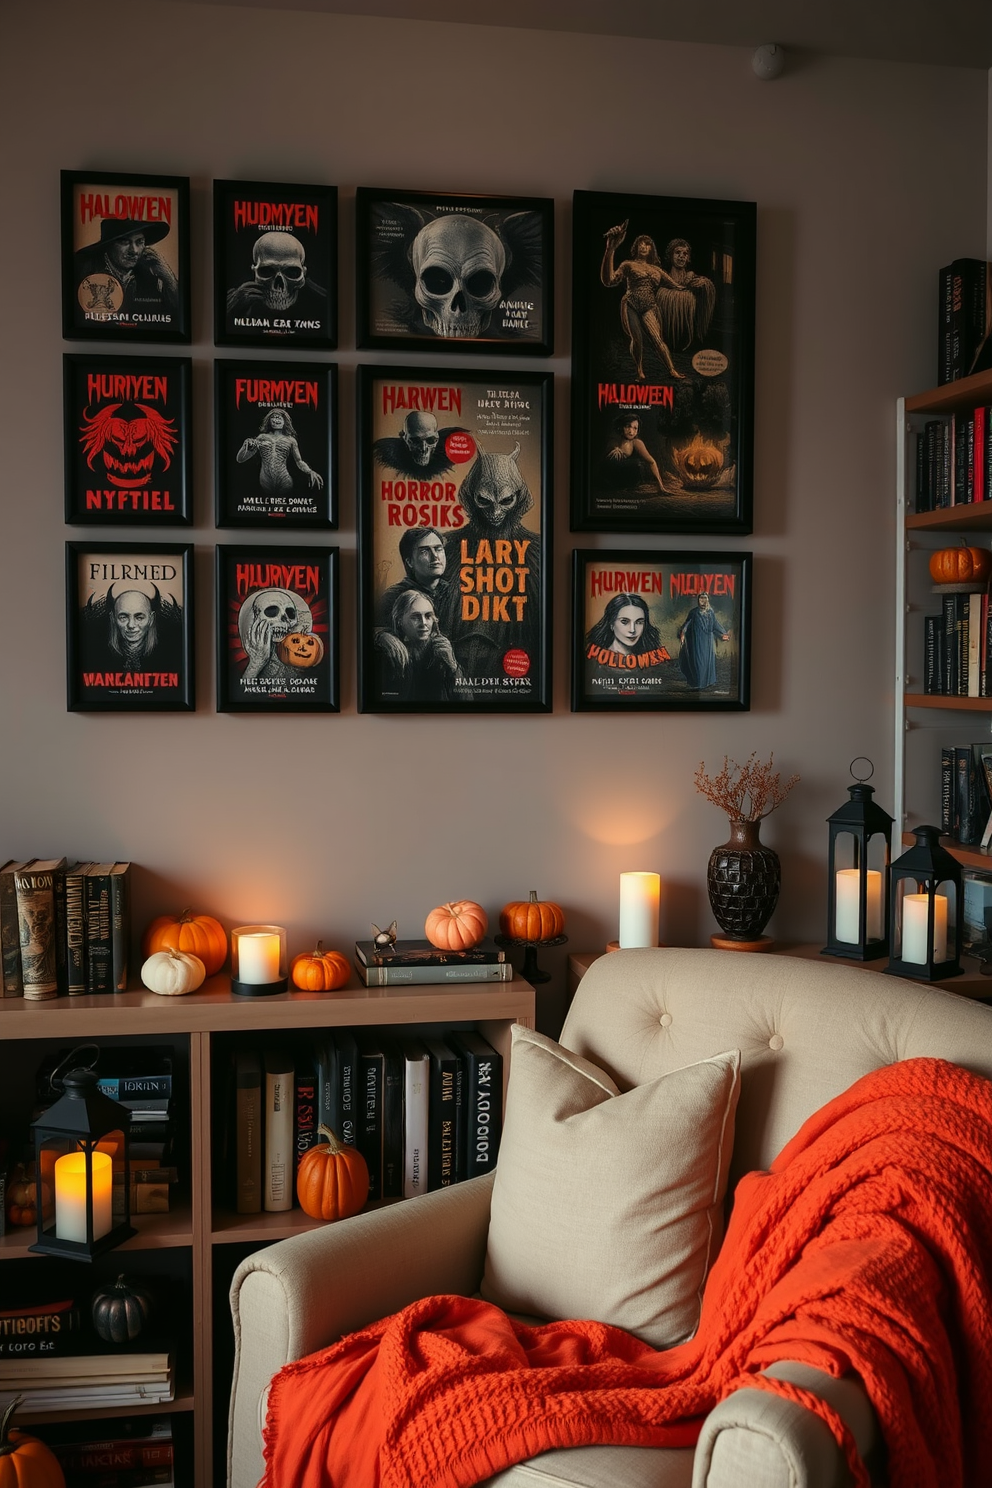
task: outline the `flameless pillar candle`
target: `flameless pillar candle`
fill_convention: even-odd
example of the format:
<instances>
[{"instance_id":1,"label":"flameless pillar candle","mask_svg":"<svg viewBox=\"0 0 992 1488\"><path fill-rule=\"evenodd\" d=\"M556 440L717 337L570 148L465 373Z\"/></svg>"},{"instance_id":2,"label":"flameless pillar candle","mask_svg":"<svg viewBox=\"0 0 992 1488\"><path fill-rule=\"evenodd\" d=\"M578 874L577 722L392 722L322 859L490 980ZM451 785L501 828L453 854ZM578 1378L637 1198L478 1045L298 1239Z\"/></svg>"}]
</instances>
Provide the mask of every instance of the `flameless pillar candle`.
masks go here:
<instances>
[{"instance_id":1,"label":"flameless pillar candle","mask_svg":"<svg viewBox=\"0 0 992 1488\"><path fill-rule=\"evenodd\" d=\"M860 872L857 868L837 870L836 875L835 935L837 940L857 945L859 938L859 910ZM866 937L868 941L882 939L882 873L877 870L867 870Z\"/></svg>"},{"instance_id":2,"label":"flameless pillar candle","mask_svg":"<svg viewBox=\"0 0 992 1488\"><path fill-rule=\"evenodd\" d=\"M927 938L928 894L909 894L904 896L902 903L903 909L901 961L914 964L927 964ZM948 901L946 896L938 894L934 896L934 933L933 958L936 963L947 960L947 937Z\"/></svg>"},{"instance_id":3,"label":"flameless pillar candle","mask_svg":"<svg viewBox=\"0 0 992 1488\"><path fill-rule=\"evenodd\" d=\"M659 941L660 875L652 872L624 872L620 876L619 943L620 948L658 947Z\"/></svg>"},{"instance_id":4,"label":"flameless pillar candle","mask_svg":"<svg viewBox=\"0 0 992 1488\"><path fill-rule=\"evenodd\" d=\"M278 934L262 932L238 936L238 979L246 984L261 985L277 982L280 976L280 938Z\"/></svg>"},{"instance_id":5,"label":"flameless pillar candle","mask_svg":"<svg viewBox=\"0 0 992 1488\"><path fill-rule=\"evenodd\" d=\"M54 1166L55 1192L55 1233L57 1239L86 1243L87 1239L86 1214L86 1157L84 1152L71 1152L57 1159ZM112 1229L112 1160L108 1154L95 1151L91 1153L92 1173L93 1241L99 1239Z\"/></svg>"}]
</instances>

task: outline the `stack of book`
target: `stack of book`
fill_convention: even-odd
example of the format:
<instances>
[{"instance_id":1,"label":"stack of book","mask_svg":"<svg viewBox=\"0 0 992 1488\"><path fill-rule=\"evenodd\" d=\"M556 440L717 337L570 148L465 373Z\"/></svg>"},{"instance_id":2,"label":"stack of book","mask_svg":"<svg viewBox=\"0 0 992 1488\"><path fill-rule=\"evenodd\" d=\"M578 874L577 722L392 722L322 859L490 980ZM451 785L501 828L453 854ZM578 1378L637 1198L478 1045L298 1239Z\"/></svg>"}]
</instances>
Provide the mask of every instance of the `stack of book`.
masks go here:
<instances>
[{"instance_id":1,"label":"stack of book","mask_svg":"<svg viewBox=\"0 0 992 1488\"><path fill-rule=\"evenodd\" d=\"M928 419L916 437L915 509L919 513L989 500L992 495L992 406L980 405L970 410Z\"/></svg>"},{"instance_id":2,"label":"stack of book","mask_svg":"<svg viewBox=\"0 0 992 1488\"><path fill-rule=\"evenodd\" d=\"M74 1433L62 1439L48 1442L60 1465L68 1488L143 1488L147 1485L158 1485L162 1488L175 1488L174 1448L171 1422L167 1419L150 1419L146 1417L120 1423L102 1436L78 1436L78 1425Z\"/></svg>"},{"instance_id":3,"label":"stack of book","mask_svg":"<svg viewBox=\"0 0 992 1488\"><path fill-rule=\"evenodd\" d=\"M990 362L990 335L992 331L992 264L980 259L960 258L940 270L938 276L938 386L989 368Z\"/></svg>"},{"instance_id":4,"label":"stack of book","mask_svg":"<svg viewBox=\"0 0 992 1488\"><path fill-rule=\"evenodd\" d=\"M367 986L378 986L507 981L513 978L513 967L504 950L491 939L485 939L468 951L441 950L426 940L398 940L390 947L382 949L370 941L356 941L354 963L358 973Z\"/></svg>"},{"instance_id":5,"label":"stack of book","mask_svg":"<svg viewBox=\"0 0 992 1488\"><path fill-rule=\"evenodd\" d=\"M964 746L943 746L941 752L941 830L962 845L980 845L983 849L992 843L992 744L973 744Z\"/></svg>"},{"instance_id":6,"label":"stack of book","mask_svg":"<svg viewBox=\"0 0 992 1488\"><path fill-rule=\"evenodd\" d=\"M38 1413L93 1408L123 1408L172 1401L174 1394L174 1368L171 1354L163 1351L48 1355L36 1357L0 1357L0 1413L16 1396L21 1396L21 1411Z\"/></svg>"},{"instance_id":7,"label":"stack of book","mask_svg":"<svg viewBox=\"0 0 992 1488\"><path fill-rule=\"evenodd\" d=\"M951 593L941 596L941 613L924 616L924 690L926 694L974 697L992 696L992 671L989 664L992 653L989 596L987 592L969 593Z\"/></svg>"},{"instance_id":8,"label":"stack of book","mask_svg":"<svg viewBox=\"0 0 992 1488\"><path fill-rule=\"evenodd\" d=\"M70 862L63 858L9 861L0 868L0 945L2 949L3 995L46 1001L58 996L123 991L127 988L130 933L130 863Z\"/></svg>"}]
</instances>

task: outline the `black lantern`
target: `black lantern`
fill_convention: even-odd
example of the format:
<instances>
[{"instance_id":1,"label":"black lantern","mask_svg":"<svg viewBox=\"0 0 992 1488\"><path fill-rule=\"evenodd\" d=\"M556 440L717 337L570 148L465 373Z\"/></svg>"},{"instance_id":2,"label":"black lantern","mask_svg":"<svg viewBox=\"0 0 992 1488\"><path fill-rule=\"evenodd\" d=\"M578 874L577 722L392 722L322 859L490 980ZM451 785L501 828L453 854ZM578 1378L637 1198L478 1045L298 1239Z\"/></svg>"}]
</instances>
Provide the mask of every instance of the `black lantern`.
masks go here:
<instances>
[{"instance_id":1,"label":"black lantern","mask_svg":"<svg viewBox=\"0 0 992 1488\"><path fill-rule=\"evenodd\" d=\"M890 958L885 971L916 980L942 980L961 974L962 898L962 870L958 861L939 844L940 831L936 826L924 825L913 829L917 842L892 865L890 893Z\"/></svg>"},{"instance_id":2,"label":"black lantern","mask_svg":"<svg viewBox=\"0 0 992 1488\"><path fill-rule=\"evenodd\" d=\"M131 1112L99 1091L96 1071L89 1069L73 1069L62 1077L63 1094L32 1124L35 1135L38 1231L32 1251L88 1262L136 1233L130 1223L128 1130ZM114 1216L114 1173L122 1176L123 1213Z\"/></svg>"},{"instance_id":3,"label":"black lantern","mask_svg":"<svg viewBox=\"0 0 992 1488\"><path fill-rule=\"evenodd\" d=\"M854 960L871 960L888 954L889 886L890 841L893 819L873 800L874 790L867 782L874 771L870 761L856 758L849 769L857 784L848 787L850 800L829 817L828 907L828 939L822 953ZM857 765L867 765L867 773L858 774Z\"/></svg>"}]
</instances>

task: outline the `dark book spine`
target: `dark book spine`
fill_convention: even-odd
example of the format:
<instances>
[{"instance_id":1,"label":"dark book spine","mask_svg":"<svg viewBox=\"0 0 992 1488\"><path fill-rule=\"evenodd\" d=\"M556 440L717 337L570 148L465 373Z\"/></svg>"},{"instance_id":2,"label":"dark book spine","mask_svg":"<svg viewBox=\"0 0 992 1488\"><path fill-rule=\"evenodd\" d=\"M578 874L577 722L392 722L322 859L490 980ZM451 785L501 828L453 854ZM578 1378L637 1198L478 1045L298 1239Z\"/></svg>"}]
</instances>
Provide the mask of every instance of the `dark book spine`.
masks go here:
<instances>
[{"instance_id":1,"label":"dark book spine","mask_svg":"<svg viewBox=\"0 0 992 1488\"><path fill-rule=\"evenodd\" d=\"M943 649L943 685L941 690L944 695L952 696L957 693L957 663L958 649L956 595L944 595L942 599L943 633L944 644Z\"/></svg>"},{"instance_id":2,"label":"dark book spine","mask_svg":"<svg viewBox=\"0 0 992 1488\"><path fill-rule=\"evenodd\" d=\"M76 1350L81 1329L81 1316L79 1308L70 1300L34 1308L0 1310L0 1358L31 1358L53 1356Z\"/></svg>"},{"instance_id":3,"label":"dark book spine","mask_svg":"<svg viewBox=\"0 0 992 1488\"><path fill-rule=\"evenodd\" d=\"M925 479L925 440L923 434L917 433L915 437L915 511L919 514L928 511Z\"/></svg>"},{"instance_id":4,"label":"dark book spine","mask_svg":"<svg viewBox=\"0 0 992 1488\"><path fill-rule=\"evenodd\" d=\"M337 1058L339 1090L337 1116L340 1128L334 1128L341 1141L350 1146L358 1146L359 1112L359 1078L357 1041L351 1030L339 1030L334 1037Z\"/></svg>"},{"instance_id":5,"label":"dark book spine","mask_svg":"<svg viewBox=\"0 0 992 1488\"><path fill-rule=\"evenodd\" d=\"M954 474L953 478L954 490L954 504L963 504L968 500L967 483L968 419L962 415L954 418Z\"/></svg>"},{"instance_id":6,"label":"dark book spine","mask_svg":"<svg viewBox=\"0 0 992 1488\"><path fill-rule=\"evenodd\" d=\"M427 1038L426 1043L430 1060L428 1132L428 1188L434 1190L452 1185L456 1180L455 1153L456 1123L456 1089L457 1057L441 1040Z\"/></svg>"},{"instance_id":7,"label":"dark book spine","mask_svg":"<svg viewBox=\"0 0 992 1488\"><path fill-rule=\"evenodd\" d=\"M20 942L14 874L16 865L11 865L0 872L0 952L2 956L3 996L21 996L23 992L20 949Z\"/></svg>"},{"instance_id":8,"label":"dark book spine","mask_svg":"<svg viewBox=\"0 0 992 1488\"><path fill-rule=\"evenodd\" d=\"M985 406L977 406L971 415L973 431L972 446L973 476L973 500L979 502L987 499L988 493L986 481L987 415L988 411Z\"/></svg>"},{"instance_id":9,"label":"dark book spine","mask_svg":"<svg viewBox=\"0 0 992 1488\"><path fill-rule=\"evenodd\" d=\"M464 1068L465 1147L465 1177L470 1178L494 1171L499 1148L502 1120L502 1057L478 1035L452 1035L452 1045L460 1050Z\"/></svg>"},{"instance_id":10,"label":"dark book spine","mask_svg":"<svg viewBox=\"0 0 992 1488\"><path fill-rule=\"evenodd\" d=\"M941 672L938 642L938 633L941 621L939 616L925 616L924 621L924 693L937 695L940 691Z\"/></svg>"},{"instance_id":11,"label":"dark book spine","mask_svg":"<svg viewBox=\"0 0 992 1488\"><path fill-rule=\"evenodd\" d=\"M53 874L53 889L55 916L55 942L56 976L59 995L67 995L69 974L68 967L67 914L66 871L64 866Z\"/></svg>"},{"instance_id":12,"label":"dark book spine","mask_svg":"<svg viewBox=\"0 0 992 1488\"><path fill-rule=\"evenodd\" d=\"M130 916L130 870L128 865L119 865L110 876L110 884L111 978L112 991L127 991L129 968Z\"/></svg>"},{"instance_id":13,"label":"dark book spine","mask_svg":"<svg viewBox=\"0 0 992 1488\"><path fill-rule=\"evenodd\" d=\"M42 871L30 866L14 873L21 951L21 965L23 992L26 999L47 1000L58 996L56 943L55 870L51 868Z\"/></svg>"},{"instance_id":14,"label":"dark book spine","mask_svg":"<svg viewBox=\"0 0 992 1488\"><path fill-rule=\"evenodd\" d=\"M955 839L962 844L972 844L976 839L976 806L973 761L970 747L955 749L956 786L955 813Z\"/></svg>"},{"instance_id":15,"label":"dark book spine","mask_svg":"<svg viewBox=\"0 0 992 1488\"><path fill-rule=\"evenodd\" d=\"M949 508L953 502L953 492L952 481L953 469L952 430L948 421L942 421L938 430L937 445L937 476L938 488L936 505L940 508Z\"/></svg>"},{"instance_id":16,"label":"dark book spine","mask_svg":"<svg viewBox=\"0 0 992 1488\"><path fill-rule=\"evenodd\" d=\"M382 1194L384 1198L403 1196L404 1114L404 1070L402 1056L398 1047L390 1041L384 1044L383 1089L383 1129Z\"/></svg>"},{"instance_id":17,"label":"dark book spine","mask_svg":"<svg viewBox=\"0 0 992 1488\"><path fill-rule=\"evenodd\" d=\"M940 269L938 275L938 342L937 365L937 384L942 385L952 380L951 338L952 326L952 266L948 265Z\"/></svg>"},{"instance_id":18,"label":"dark book spine","mask_svg":"<svg viewBox=\"0 0 992 1488\"><path fill-rule=\"evenodd\" d=\"M928 420L924 428L924 475L925 511L933 511L936 506L936 444L939 422L935 420Z\"/></svg>"},{"instance_id":19,"label":"dark book spine","mask_svg":"<svg viewBox=\"0 0 992 1488\"><path fill-rule=\"evenodd\" d=\"M295 1131L294 1190L300 1162L305 1153L317 1143L317 1083L312 1056L301 1051L296 1058L295 1089Z\"/></svg>"},{"instance_id":20,"label":"dark book spine","mask_svg":"<svg viewBox=\"0 0 992 1488\"><path fill-rule=\"evenodd\" d=\"M958 259L952 265L951 380L956 380L970 373L972 363L984 337L985 321L985 262L975 259Z\"/></svg>"},{"instance_id":21,"label":"dark book spine","mask_svg":"<svg viewBox=\"0 0 992 1488\"><path fill-rule=\"evenodd\" d=\"M80 995L86 992L86 965L85 864L68 868L65 880L67 971L67 990L69 995Z\"/></svg>"},{"instance_id":22,"label":"dark book spine","mask_svg":"<svg viewBox=\"0 0 992 1488\"><path fill-rule=\"evenodd\" d=\"M262 1156L263 1146L261 1060L256 1050L240 1049L235 1052L235 1167L236 1183L235 1204L237 1213L252 1214L262 1211Z\"/></svg>"},{"instance_id":23,"label":"dark book spine","mask_svg":"<svg viewBox=\"0 0 992 1488\"><path fill-rule=\"evenodd\" d=\"M338 1136L339 1108L338 1071L336 1051L333 1036L327 1035L319 1041L316 1048L316 1100L318 1124L326 1126Z\"/></svg>"},{"instance_id":24,"label":"dark book spine","mask_svg":"<svg viewBox=\"0 0 992 1488\"><path fill-rule=\"evenodd\" d=\"M940 824L942 833L949 834L953 831L954 761L954 751L949 745L941 749L940 802Z\"/></svg>"},{"instance_id":25,"label":"dark book spine","mask_svg":"<svg viewBox=\"0 0 992 1488\"><path fill-rule=\"evenodd\" d=\"M112 992L112 948L109 873L87 874L87 899L86 906L87 928L87 991L92 994Z\"/></svg>"},{"instance_id":26,"label":"dark book spine","mask_svg":"<svg viewBox=\"0 0 992 1488\"><path fill-rule=\"evenodd\" d=\"M358 1091L357 1147L365 1159L369 1174L369 1200L382 1198L383 1173L383 1116L384 1060L381 1048L364 1041L359 1045L358 1064Z\"/></svg>"}]
</instances>

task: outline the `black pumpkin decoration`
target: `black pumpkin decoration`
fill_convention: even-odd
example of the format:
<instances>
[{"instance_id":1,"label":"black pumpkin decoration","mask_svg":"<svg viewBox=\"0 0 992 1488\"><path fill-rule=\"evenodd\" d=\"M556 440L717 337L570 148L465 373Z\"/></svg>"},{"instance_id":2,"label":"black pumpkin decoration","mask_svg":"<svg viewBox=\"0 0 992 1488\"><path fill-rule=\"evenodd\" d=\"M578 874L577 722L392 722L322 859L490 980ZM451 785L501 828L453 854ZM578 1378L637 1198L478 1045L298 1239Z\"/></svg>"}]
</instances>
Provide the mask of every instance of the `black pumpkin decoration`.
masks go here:
<instances>
[{"instance_id":1,"label":"black pumpkin decoration","mask_svg":"<svg viewBox=\"0 0 992 1488\"><path fill-rule=\"evenodd\" d=\"M122 1273L115 1283L98 1288L92 1297L91 1308L92 1323L97 1334L105 1343L128 1344L138 1338L147 1324L153 1309L153 1295L140 1284L127 1281Z\"/></svg>"}]
</instances>

